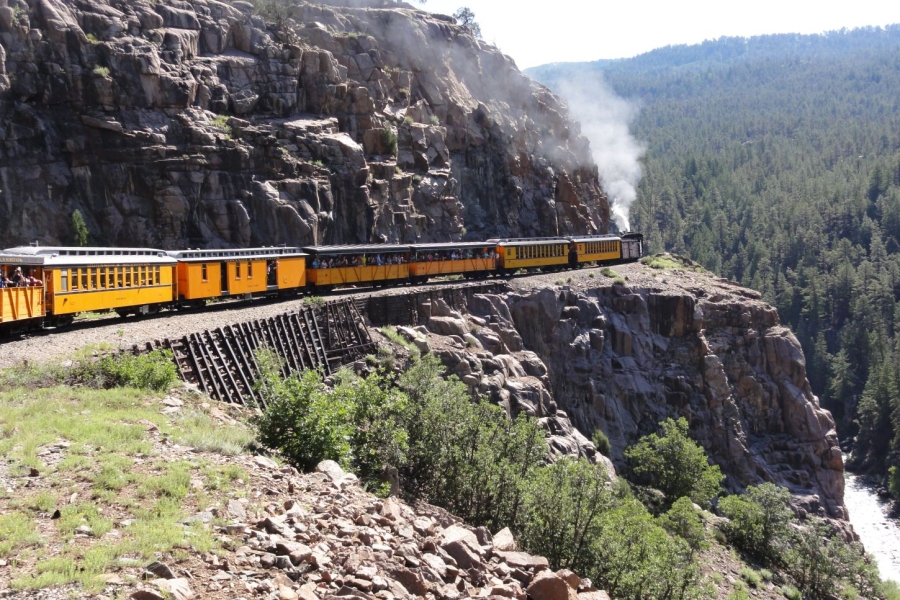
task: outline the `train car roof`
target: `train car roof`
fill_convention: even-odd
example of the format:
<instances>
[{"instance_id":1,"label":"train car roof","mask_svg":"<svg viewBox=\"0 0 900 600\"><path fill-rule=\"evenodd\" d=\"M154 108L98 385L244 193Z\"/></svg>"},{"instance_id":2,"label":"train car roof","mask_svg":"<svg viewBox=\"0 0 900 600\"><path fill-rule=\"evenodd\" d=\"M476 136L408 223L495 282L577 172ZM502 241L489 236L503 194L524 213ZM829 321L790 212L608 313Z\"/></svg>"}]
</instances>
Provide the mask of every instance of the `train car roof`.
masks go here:
<instances>
[{"instance_id":1,"label":"train car roof","mask_svg":"<svg viewBox=\"0 0 900 600\"><path fill-rule=\"evenodd\" d=\"M489 244L522 246L529 245L542 245L562 243L567 245L570 239L558 237L546 237L544 238L514 238L492 239L487 240L485 243Z\"/></svg>"},{"instance_id":2,"label":"train car roof","mask_svg":"<svg viewBox=\"0 0 900 600\"><path fill-rule=\"evenodd\" d=\"M494 245L488 242L446 242L448 243L412 244L409 247L416 251L431 250L446 250L472 248L473 249L477 248L479 249L488 248Z\"/></svg>"},{"instance_id":3,"label":"train car roof","mask_svg":"<svg viewBox=\"0 0 900 600\"><path fill-rule=\"evenodd\" d=\"M260 259L272 259L292 257L304 257L309 255L294 247L264 247L262 248L234 249L205 249L169 251L167 255L181 262L205 262L211 259L237 260Z\"/></svg>"},{"instance_id":4,"label":"train car roof","mask_svg":"<svg viewBox=\"0 0 900 600\"><path fill-rule=\"evenodd\" d=\"M613 234L598 234L594 235L574 236L567 238L573 242L607 241L620 239L620 236Z\"/></svg>"},{"instance_id":5,"label":"train car roof","mask_svg":"<svg viewBox=\"0 0 900 600\"><path fill-rule=\"evenodd\" d=\"M410 252L410 246L406 245L378 244L368 244L366 245L321 246L313 246L303 247L302 250L311 254L359 254L382 253L387 253Z\"/></svg>"},{"instance_id":6,"label":"train car roof","mask_svg":"<svg viewBox=\"0 0 900 600\"><path fill-rule=\"evenodd\" d=\"M0 264L30 265L39 266L43 264L43 257L14 253L10 251L0 251Z\"/></svg>"},{"instance_id":7,"label":"train car roof","mask_svg":"<svg viewBox=\"0 0 900 600\"><path fill-rule=\"evenodd\" d=\"M63 266L74 266L131 265L161 265L174 264L175 260L166 255L163 250L144 248L104 248L27 246L7 249L6 253L25 255L40 259L42 264L46 267Z\"/></svg>"}]
</instances>

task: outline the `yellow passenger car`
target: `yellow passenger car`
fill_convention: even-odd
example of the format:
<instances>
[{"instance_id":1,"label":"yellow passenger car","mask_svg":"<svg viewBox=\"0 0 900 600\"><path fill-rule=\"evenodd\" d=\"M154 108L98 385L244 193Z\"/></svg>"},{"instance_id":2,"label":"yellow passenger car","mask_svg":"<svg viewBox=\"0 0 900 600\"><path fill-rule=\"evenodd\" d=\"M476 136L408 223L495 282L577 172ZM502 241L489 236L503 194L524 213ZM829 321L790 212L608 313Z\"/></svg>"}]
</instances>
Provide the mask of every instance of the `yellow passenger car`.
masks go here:
<instances>
[{"instance_id":1,"label":"yellow passenger car","mask_svg":"<svg viewBox=\"0 0 900 600\"><path fill-rule=\"evenodd\" d=\"M621 239L615 235L594 235L590 236L580 236L569 238L574 245L577 255L577 262L581 264L593 262L599 262L603 263L620 261L621 255Z\"/></svg>"},{"instance_id":2,"label":"yellow passenger car","mask_svg":"<svg viewBox=\"0 0 900 600\"><path fill-rule=\"evenodd\" d=\"M467 277L479 277L486 276L495 270L497 261L496 254L496 246L483 242L463 243L415 244L410 246L411 250L409 267L410 275L416 282L422 282L433 276L461 274Z\"/></svg>"},{"instance_id":3,"label":"yellow passenger car","mask_svg":"<svg viewBox=\"0 0 900 600\"><path fill-rule=\"evenodd\" d=\"M339 285L377 283L409 279L409 266L410 246L379 244L372 245L328 246L310 246L302 249L310 255L307 259L307 276L309 283L325 291Z\"/></svg>"},{"instance_id":4,"label":"yellow passenger car","mask_svg":"<svg viewBox=\"0 0 900 600\"><path fill-rule=\"evenodd\" d=\"M45 307L43 277L43 261L41 257L0 252L0 333L39 326L45 314Z\"/></svg>"},{"instance_id":5,"label":"yellow passenger car","mask_svg":"<svg viewBox=\"0 0 900 600\"><path fill-rule=\"evenodd\" d=\"M46 315L57 322L65 322L79 312L115 310L121 315L153 313L173 301L173 280L175 261L160 250L137 248L18 247L6 252L40 257L43 261L43 276L46 293Z\"/></svg>"},{"instance_id":6,"label":"yellow passenger car","mask_svg":"<svg viewBox=\"0 0 900 600\"><path fill-rule=\"evenodd\" d=\"M570 251L570 242L563 238L515 238L511 239L494 239L487 242L496 245L498 256L498 267L508 272L518 269L530 269L555 270L569 265Z\"/></svg>"},{"instance_id":7,"label":"yellow passenger car","mask_svg":"<svg viewBox=\"0 0 900 600\"><path fill-rule=\"evenodd\" d=\"M177 261L176 298L183 304L202 303L206 298L248 296L299 291L306 285L306 255L297 248L279 247L268 248L172 251L167 254Z\"/></svg>"}]
</instances>

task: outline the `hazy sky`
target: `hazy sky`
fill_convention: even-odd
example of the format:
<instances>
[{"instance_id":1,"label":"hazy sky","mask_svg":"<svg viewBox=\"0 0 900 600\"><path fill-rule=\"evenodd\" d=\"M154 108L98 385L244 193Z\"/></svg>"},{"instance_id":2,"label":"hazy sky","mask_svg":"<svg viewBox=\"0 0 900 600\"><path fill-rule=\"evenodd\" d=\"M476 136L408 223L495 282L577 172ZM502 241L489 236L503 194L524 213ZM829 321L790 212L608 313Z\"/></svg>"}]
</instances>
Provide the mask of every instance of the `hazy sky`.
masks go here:
<instances>
[{"instance_id":1,"label":"hazy sky","mask_svg":"<svg viewBox=\"0 0 900 600\"><path fill-rule=\"evenodd\" d=\"M552 62L569 62L628 57L671 44L691 44L724 36L750 36L769 33L816 33L843 28L900 23L900 3L895 0L761 0L733 4L719 0L621 0L617 2L601 2L586 0L521 0L517 2L490 0L427 0L426 4L417 6L427 11L451 14L462 5L471 8L486 40L493 43L514 59L520 69Z\"/></svg>"}]
</instances>

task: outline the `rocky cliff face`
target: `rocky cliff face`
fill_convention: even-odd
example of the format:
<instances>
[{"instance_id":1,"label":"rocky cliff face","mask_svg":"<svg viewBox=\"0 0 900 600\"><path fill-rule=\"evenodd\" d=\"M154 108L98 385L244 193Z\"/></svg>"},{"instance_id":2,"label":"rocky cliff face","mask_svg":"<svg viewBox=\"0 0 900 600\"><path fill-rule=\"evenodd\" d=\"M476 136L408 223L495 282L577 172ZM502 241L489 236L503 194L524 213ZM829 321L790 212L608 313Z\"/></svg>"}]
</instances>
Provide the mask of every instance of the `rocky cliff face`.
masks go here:
<instances>
[{"instance_id":1,"label":"rocky cliff face","mask_svg":"<svg viewBox=\"0 0 900 600\"><path fill-rule=\"evenodd\" d=\"M769 481L790 488L798 512L845 520L843 500L843 463L832 416L821 408L806 379L805 360L794 334L779 324L776 309L762 302L756 292L690 269L664 273L636 263L615 269L628 278L627 285L614 285L595 270L576 272L564 283L558 274L512 281L513 292L475 297L465 314L448 311L440 302L422 307L430 348L473 389L506 406L513 413L524 411L540 418L551 435L550 444L557 453L577 453L601 460L588 439L597 428L603 430L611 441L613 464L624 467L624 450L667 418L686 417L692 434L727 476L725 486L732 491Z\"/></svg>"},{"instance_id":2,"label":"rocky cliff face","mask_svg":"<svg viewBox=\"0 0 900 600\"><path fill-rule=\"evenodd\" d=\"M509 58L470 35L449 18L401 8L349 8L300 2L275 25L264 20L248 2L205 0L0 0L0 232L8 246L38 240L47 245L72 240L72 213L81 210L96 244L167 247L452 240L514 234L537 235L606 231L609 211L588 146L556 97L521 74Z\"/></svg>"}]
</instances>

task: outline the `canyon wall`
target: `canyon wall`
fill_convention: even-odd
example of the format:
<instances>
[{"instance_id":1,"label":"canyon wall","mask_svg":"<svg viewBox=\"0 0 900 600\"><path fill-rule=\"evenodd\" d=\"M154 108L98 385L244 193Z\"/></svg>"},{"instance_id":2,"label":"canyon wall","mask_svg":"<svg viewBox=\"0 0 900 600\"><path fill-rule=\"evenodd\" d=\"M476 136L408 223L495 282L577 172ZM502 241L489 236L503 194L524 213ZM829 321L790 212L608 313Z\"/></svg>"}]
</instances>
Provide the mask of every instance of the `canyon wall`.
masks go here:
<instances>
[{"instance_id":1,"label":"canyon wall","mask_svg":"<svg viewBox=\"0 0 900 600\"><path fill-rule=\"evenodd\" d=\"M477 392L506 407L513 414L523 411L541 419L549 433L551 446L556 453L577 453L603 461L589 440L597 428L611 439L611 462L619 469L625 466L624 450L667 418L686 417L692 437L704 446L711 460L722 468L725 488L733 493L769 480L792 491L796 512L844 520L843 463L832 416L820 407L807 382L804 357L796 337L779 323L776 309L761 301L758 293L691 268L664 273L640 264L614 267L628 279L622 286L592 270L530 278L512 281L509 293L475 295L464 311L454 311L439 300L423 305L421 334L427 333L431 351L438 353L447 367Z\"/></svg>"},{"instance_id":2,"label":"canyon wall","mask_svg":"<svg viewBox=\"0 0 900 600\"><path fill-rule=\"evenodd\" d=\"M25 243L59 244L75 242L72 214L81 211L95 245L171 247L236 247L279 244L445 241L501 236L604 232L608 225L608 207L587 142L555 96L520 73L511 60L446 17L403 7L343 7L302 2L280 15L259 15L250 2L205 0L0 0L0 233L7 247Z\"/></svg>"}]
</instances>

